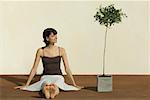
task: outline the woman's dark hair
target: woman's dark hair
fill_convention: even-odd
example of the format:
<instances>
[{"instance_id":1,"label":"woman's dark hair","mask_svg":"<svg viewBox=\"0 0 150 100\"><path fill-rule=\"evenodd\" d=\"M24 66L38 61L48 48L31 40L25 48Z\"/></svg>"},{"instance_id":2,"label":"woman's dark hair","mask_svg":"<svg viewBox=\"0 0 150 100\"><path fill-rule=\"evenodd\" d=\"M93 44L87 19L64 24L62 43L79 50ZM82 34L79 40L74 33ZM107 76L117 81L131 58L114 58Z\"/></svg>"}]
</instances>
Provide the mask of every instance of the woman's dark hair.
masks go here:
<instances>
[{"instance_id":1,"label":"woman's dark hair","mask_svg":"<svg viewBox=\"0 0 150 100\"><path fill-rule=\"evenodd\" d=\"M57 33L58 32L54 29L52 28L46 28L43 32L43 37L44 41L43 41L46 45L47 47L49 45L49 41L47 41L46 37L50 37L48 36L53 33L55 36Z\"/></svg>"}]
</instances>

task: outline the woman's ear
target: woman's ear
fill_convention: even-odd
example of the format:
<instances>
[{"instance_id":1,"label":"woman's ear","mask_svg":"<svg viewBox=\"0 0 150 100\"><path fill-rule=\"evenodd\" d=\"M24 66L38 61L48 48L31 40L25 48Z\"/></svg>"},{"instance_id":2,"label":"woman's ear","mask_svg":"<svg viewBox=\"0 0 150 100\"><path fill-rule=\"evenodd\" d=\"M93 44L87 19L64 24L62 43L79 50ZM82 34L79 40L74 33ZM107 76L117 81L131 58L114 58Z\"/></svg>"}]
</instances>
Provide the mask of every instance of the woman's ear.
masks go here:
<instances>
[{"instance_id":1,"label":"woman's ear","mask_svg":"<svg viewBox=\"0 0 150 100\"><path fill-rule=\"evenodd\" d=\"M49 41L48 37L46 37L46 40Z\"/></svg>"}]
</instances>

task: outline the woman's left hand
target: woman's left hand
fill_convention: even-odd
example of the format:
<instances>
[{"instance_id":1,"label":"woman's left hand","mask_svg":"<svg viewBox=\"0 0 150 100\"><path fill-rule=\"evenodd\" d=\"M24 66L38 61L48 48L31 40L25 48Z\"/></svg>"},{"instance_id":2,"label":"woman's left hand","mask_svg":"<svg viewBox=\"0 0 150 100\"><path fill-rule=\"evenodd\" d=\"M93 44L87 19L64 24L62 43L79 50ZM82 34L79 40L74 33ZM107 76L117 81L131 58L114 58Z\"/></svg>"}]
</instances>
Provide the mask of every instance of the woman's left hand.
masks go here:
<instances>
[{"instance_id":1,"label":"woman's left hand","mask_svg":"<svg viewBox=\"0 0 150 100\"><path fill-rule=\"evenodd\" d=\"M25 87L27 86L25 85L21 86L17 86L13 88L16 89L20 89L21 90Z\"/></svg>"}]
</instances>

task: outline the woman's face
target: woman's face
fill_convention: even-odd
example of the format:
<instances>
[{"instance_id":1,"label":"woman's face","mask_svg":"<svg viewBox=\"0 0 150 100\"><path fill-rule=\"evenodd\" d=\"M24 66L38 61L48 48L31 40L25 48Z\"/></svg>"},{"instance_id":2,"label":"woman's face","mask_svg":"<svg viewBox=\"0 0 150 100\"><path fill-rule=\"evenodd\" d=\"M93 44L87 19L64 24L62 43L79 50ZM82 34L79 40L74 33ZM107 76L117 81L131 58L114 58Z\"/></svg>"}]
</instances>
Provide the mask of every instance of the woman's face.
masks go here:
<instances>
[{"instance_id":1,"label":"woman's face","mask_svg":"<svg viewBox=\"0 0 150 100\"><path fill-rule=\"evenodd\" d=\"M57 34L54 35L52 32L49 36L48 38L47 36L47 41L51 41L49 42L52 43L52 44L57 42Z\"/></svg>"}]
</instances>

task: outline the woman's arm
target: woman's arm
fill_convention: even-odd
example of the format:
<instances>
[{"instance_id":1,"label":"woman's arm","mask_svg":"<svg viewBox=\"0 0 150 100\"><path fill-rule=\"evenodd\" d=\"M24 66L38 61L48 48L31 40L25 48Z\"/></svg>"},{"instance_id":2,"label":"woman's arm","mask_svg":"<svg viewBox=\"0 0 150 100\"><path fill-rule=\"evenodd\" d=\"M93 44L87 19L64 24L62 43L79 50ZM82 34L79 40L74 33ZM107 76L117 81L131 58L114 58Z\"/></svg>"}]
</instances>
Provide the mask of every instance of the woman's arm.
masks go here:
<instances>
[{"instance_id":1,"label":"woman's arm","mask_svg":"<svg viewBox=\"0 0 150 100\"><path fill-rule=\"evenodd\" d=\"M26 86L28 86L32 80L36 73L37 69L40 59L40 58L42 54L42 50L40 49L38 49L36 53L36 54L33 66L32 67L29 77L25 85ZM18 86L13 88L18 89L19 88L20 89L24 87L25 86Z\"/></svg>"},{"instance_id":2,"label":"woman's arm","mask_svg":"<svg viewBox=\"0 0 150 100\"><path fill-rule=\"evenodd\" d=\"M61 52L64 66L65 68L65 72L66 72L68 77L69 77L71 81L74 86L77 86L74 79L72 75L72 73L69 67L67 56L67 55L64 48L61 48Z\"/></svg>"},{"instance_id":3,"label":"woman's arm","mask_svg":"<svg viewBox=\"0 0 150 100\"><path fill-rule=\"evenodd\" d=\"M27 87L29 85L36 73L38 65L40 61L41 53L42 55L42 50L40 49L38 49L35 57L34 63L32 68L28 79L26 85Z\"/></svg>"}]
</instances>

